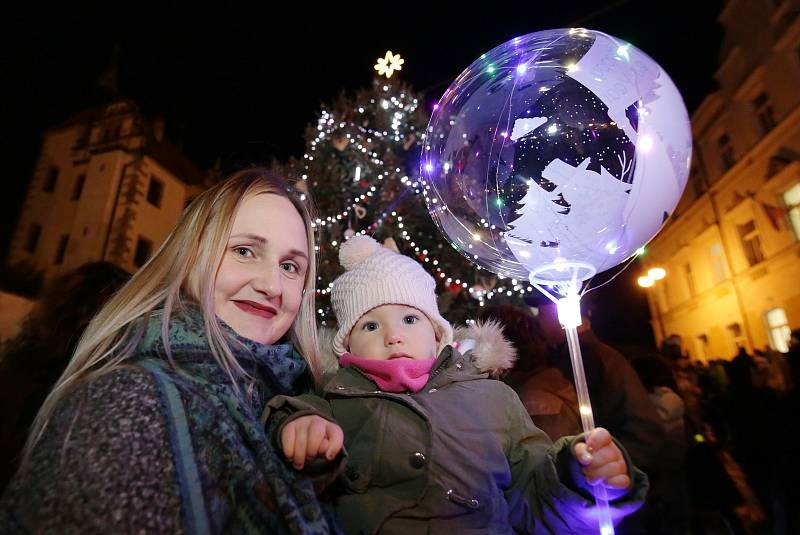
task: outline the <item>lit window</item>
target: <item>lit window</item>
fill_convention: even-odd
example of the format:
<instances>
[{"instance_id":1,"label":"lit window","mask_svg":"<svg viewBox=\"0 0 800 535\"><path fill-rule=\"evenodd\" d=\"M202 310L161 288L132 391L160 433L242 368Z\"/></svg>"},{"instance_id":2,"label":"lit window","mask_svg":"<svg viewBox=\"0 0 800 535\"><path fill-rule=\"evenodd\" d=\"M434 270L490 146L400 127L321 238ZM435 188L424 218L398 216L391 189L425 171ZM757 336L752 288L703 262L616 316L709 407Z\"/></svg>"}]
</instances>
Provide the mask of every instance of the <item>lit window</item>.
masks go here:
<instances>
[{"instance_id":1,"label":"lit window","mask_svg":"<svg viewBox=\"0 0 800 535\"><path fill-rule=\"evenodd\" d=\"M711 271L713 284L718 284L722 282L726 279L725 262L721 245L719 243L715 243L710 247Z\"/></svg>"},{"instance_id":2,"label":"lit window","mask_svg":"<svg viewBox=\"0 0 800 535\"><path fill-rule=\"evenodd\" d=\"M782 194L782 199L792 227L796 237L800 241L800 183L798 183Z\"/></svg>"},{"instance_id":3,"label":"lit window","mask_svg":"<svg viewBox=\"0 0 800 535\"><path fill-rule=\"evenodd\" d=\"M765 315L770 345L773 349L784 353L788 352L788 346L791 335L791 330L788 324L788 320L785 311L781 308L775 308L768 311Z\"/></svg>"}]
</instances>

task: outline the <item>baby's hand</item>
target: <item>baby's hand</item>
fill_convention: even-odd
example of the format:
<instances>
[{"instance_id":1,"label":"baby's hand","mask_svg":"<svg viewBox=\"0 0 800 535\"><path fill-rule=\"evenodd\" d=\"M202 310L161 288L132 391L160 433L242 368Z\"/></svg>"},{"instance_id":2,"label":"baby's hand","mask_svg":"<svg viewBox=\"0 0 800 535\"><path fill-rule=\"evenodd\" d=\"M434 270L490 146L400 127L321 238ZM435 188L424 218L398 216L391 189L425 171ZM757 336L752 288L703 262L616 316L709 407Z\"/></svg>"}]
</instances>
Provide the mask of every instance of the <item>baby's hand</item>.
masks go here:
<instances>
[{"instance_id":1,"label":"baby's hand","mask_svg":"<svg viewBox=\"0 0 800 535\"><path fill-rule=\"evenodd\" d=\"M281 433L281 440L283 452L287 459L291 461L295 469L300 470L304 467L306 460L323 457L329 461L333 460L343 447L343 432L338 425L316 415L309 415L300 417L286 424Z\"/></svg>"},{"instance_id":2,"label":"baby's hand","mask_svg":"<svg viewBox=\"0 0 800 535\"><path fill-rule=\"evenodd\" d=\"M628 468L621 451L613 441L608 431L603 428L596 428L588 434L586 442L581 442L575 445L573 451L575 456L588 483L593 486L600 484L611 488L623 490L628 488L631 483L628 473Z\"/></svg>"}]
</instances>

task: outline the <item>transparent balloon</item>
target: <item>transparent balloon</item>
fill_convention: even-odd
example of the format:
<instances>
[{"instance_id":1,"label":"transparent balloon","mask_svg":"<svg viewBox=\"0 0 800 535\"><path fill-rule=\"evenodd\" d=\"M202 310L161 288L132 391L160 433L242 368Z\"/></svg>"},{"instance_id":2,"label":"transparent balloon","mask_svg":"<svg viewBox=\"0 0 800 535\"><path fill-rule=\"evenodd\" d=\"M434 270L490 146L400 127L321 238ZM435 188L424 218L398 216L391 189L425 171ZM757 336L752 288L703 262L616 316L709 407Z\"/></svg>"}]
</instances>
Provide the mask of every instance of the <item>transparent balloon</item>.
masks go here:
<instances>
[{"instance_id":1,"label":"transparent balloon","mask_svg":"<svg viewBox=\"0 0 800 535\"><path fill-rule=\"evenodd\" d=\"M691 123L680 93L664 70L641 50L603 33L580 28L537 32L516 38L481 56L455 80L437 104L427 130L421 168L429 212L451 244L474 263L493 272L553 285L570 281L583 281L628 259L657 233L677 204L687 180L691 155Z\"/></svg>"}]
</instances>

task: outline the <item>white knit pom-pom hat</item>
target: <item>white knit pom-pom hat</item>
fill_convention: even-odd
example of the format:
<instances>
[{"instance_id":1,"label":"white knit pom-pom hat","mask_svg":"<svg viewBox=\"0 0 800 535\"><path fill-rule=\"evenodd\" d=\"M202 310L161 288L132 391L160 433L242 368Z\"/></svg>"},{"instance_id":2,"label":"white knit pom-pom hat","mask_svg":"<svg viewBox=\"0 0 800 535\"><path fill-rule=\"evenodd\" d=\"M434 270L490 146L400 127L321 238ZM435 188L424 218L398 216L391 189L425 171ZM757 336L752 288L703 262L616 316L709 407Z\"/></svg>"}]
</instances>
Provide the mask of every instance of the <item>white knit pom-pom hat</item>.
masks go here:
<instances>
[{"instance_id":1,"label":"white knit pom-pom hat","mask_svg":"<svg viewBox=\"0 0 800 535\"><path fill-rule=\"evenodd\" d=\"M433 325L439 342L438 351L452 343L452 327L439 313L435 290L435 281L417 261L384 247L372 238L364 235L355 235L340 246L339 261L346 271L334 281L332 291L332 304L339 326L333 342L334 351L338 357L346 353L351 330L360 317L378 306L389 304L405 305L416 308L425 314Z\"/></svg>"}]
</instances>

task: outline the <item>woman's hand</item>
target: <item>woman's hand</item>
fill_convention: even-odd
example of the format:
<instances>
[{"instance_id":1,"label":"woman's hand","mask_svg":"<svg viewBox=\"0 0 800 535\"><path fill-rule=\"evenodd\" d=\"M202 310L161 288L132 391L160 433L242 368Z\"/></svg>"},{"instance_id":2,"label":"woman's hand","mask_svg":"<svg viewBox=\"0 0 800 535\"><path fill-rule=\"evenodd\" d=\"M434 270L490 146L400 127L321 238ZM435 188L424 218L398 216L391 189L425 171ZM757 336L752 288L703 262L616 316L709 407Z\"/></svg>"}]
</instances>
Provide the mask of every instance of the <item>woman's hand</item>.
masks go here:
<instances>
[{"instance_id":1,"label":"woman's hand","mask_svg":"<svg viewBox=\"0 0 800 535\"><path fill-rule=\"evenodd\" d=\"M309 415L300 417L286 424L281 433L281 443L284 455L291 462L296 470L302 470L307 460L322 457L329 461L333 460L343 447L343 433L341 428L336 424L316 415Z\"/></svg>"},{"instance_id":2,"label":"woman's hand","mask_svg":"<svg viewBox=\"0 0 800 535\"><path fill-rule=\"evenodd\" d=\"M575 445L573 451L575 456L588 483L593 486L601 484L607 487L622 490L627 489L631 483L628 473L628 466L620 450L613 441L608 431L603 428L597 428L589 433L585 442L581 442Z\"/></svg>"}]
</instances>

